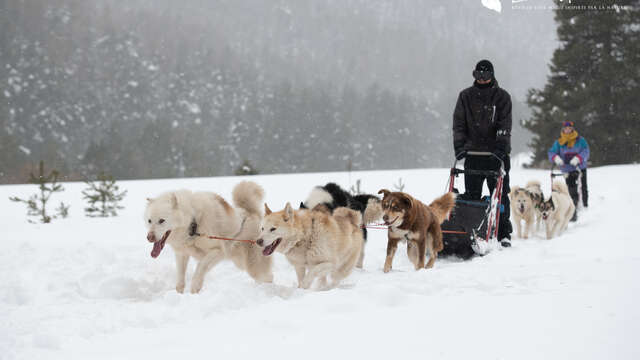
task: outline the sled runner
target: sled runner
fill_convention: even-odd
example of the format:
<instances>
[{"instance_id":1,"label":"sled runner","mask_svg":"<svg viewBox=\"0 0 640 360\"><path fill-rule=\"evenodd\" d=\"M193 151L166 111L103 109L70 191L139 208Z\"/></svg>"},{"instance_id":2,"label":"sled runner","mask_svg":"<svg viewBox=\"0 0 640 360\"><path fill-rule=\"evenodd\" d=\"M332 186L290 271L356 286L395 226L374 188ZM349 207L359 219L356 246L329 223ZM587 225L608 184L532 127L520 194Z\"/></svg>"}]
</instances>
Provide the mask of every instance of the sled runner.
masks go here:
<instances>
[{"instance_id":1,"label":"sled runner","mask_svg":"<svg viewBox=\"0 0 640 360\"><path fill-rule=\"evenodd\" d=\"M496 179L496 186L492 194L478 199L473 199L466 194L459 194L454 208L449 217L441 226L443 237L444 249L439 255L455 255L463 259L469 259L475 254L484 255L499 245L497 238L500 214L503 210L501 205L503 178L505 174L503 161L492 153L488 152L468 152L467 155L474 156L487 156L494 157L500 164L499 170L479 170L461 169L457 167L458 160L456 159L451 169L448 184L448 191L459 192L455 186L455 182L459 175L483 175L489 178Z\"/></svg>"}]
</instances>

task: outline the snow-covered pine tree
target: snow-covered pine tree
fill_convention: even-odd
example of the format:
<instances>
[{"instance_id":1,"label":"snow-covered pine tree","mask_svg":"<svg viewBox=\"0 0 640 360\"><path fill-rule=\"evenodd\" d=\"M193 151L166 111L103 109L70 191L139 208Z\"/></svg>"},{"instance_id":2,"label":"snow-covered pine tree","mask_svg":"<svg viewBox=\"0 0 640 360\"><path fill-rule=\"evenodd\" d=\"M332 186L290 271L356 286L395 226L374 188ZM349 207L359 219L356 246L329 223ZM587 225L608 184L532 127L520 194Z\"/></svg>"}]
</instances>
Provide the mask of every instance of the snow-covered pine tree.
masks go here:
<instances>
[{"instance_id":1,"label":"snow-covered pine tree","mask_svg":"<svg viewBox=\"0 0 640 360\"><path fill-rule=\"evenodd\" d=\"M259 174L259 171L253 166L249 160L244 160L242 164L238 167L235 169L234 173L236 176L255 175Z\"/></svg>"},{"instance_id":2,"label":"snow-covered pine tree","mask_svg":"<svg viewBox=\"0 0 640 360\"><path fill-rule=\"evenodd\" d=\"M524 126L535 134L531 144L536 164L547 163L547 150L559 136L561 121L574 121L579 134L587 140L591 150L590 163L597 166L602 165L639 162L640 158L640 128L638 124L640 104L637 100L640 89L640 27L640 8L638 0L626 0L600 3L587 0L575 0L565 8L560 0L555 0L558 7L555 11L560 46L554 53L550 66L551 74L543 89L530 89L527 101L532 111L532 117L524 122Z\"/></svg>"},{"instance_id":3,"label":"snow-covered pine tree","mask_svg":"<svg viewBox=\"0 0 640 360\"><path fill-rule=\"evenodd\" d=\"M102 172L97 177L96 181L85 181L88 187L82 191L83 199L86 199L89 205L85 209L86 216L91 217L102 217L117 216L117 210L123 209L124 207L117 204L123 199L127 192L126 190L121 191L112 176L107 175Z\"/></svg>"},{"instance_id":4,"label":"snow-covered pine tree","mask_svg":"<svg viewBox=\"0 0 640 360\"><path fill-rule=\"evenodd\" d=\"M398 182L393 184L394 189L399 192L402 192L404 189L405 185L402 180L402 178L399 178Z\"/></svg>"},{"instance_id":5,"label":"snow-covered pine tree","mask_svg":"<svg viewBox=\"0 0 640 360\"><path fill-rule=\"evenodd\" d=\"M69 206L61 202L57 210L57 214L53 216L47 215L46 205L51 195L55 192L60 192L64 190L61 184L58 183L58 178L59 174L57 170L52 170L49 174L45 176L44 166L44 162L40 160L39 167L39 171L38 175L30 174L29 183L38 185L40 192L41 193L32 195L28 200L26 200L16 197L10 197L11 201L27 203L28 211L27 216L38 217L42 223L50 223L52 219L59 217L67 218ZM36 221L27 220L32 223Z\"/></svg>"}]
</instances>

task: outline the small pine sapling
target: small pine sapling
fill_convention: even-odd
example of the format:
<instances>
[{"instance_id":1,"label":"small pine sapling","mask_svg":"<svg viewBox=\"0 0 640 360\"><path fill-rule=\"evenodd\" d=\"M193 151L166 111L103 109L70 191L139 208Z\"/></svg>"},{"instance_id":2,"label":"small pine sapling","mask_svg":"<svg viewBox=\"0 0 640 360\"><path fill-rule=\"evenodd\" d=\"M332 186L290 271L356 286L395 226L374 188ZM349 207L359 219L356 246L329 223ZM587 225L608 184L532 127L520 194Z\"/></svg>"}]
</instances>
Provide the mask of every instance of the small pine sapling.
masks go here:
<instances>
[{"instance_id":1,"label":"small pine sapling","mask_svg":"<svg viewBox=\"0 0 640 360\"><path fill-rule=\"evenodd\" d=\"M125 197L127 190L121 191L112 176L105 175L102 171L97 177L97 181L84 181L88 186L88 188L82 191L83 199L86 199L89 205L85 209L86 216L91 217L102 217L117 216L117 211L125 208L118 203Z\"/></svg>"},{"instance_id":2,"label":"small pine sapling","mask_svg":"<svg viewBox=\"0 0 640 360\"><path fill-rule=\"evenodd\" d=\"M70 206L71 205L65 205L64 202L61 202L56 210L58 216L62 218L67 218L69 214L68 213Z\"/></svg>"},{"instance_id":3,"label":"small pine sapling","mask_svg":"<svg viewBox=\"0 0 640 360\"><path fill-rule=\"evenodd\" d=\"M49 174L45 176L44 167L44 162L40 160L39 167L39 172L37 176L32 173L30 175L29 183L38 185L40 193L33 195L27 200L16 197L10 197L9 200L16 202L22 202L26 204L28 210L27 215L33 217L39 217L40 222L45 223L50 223L52 219L59 217L67 218L69 206L61 202L56 214L52 216L47 213L46 206L49 199L54 192L61 192L65 189L58 182L58 178L59 174L57 170L52 170ZM27 220L31 223L36 223L32 220Z\"/></svg>"},{"instance_id":4,"label":"small pine sapling","mask_svg":"<svg viewBox=\"0 0 640 360\"><path fill-rule=\"evenodd\" d=\"M234 170L234 174L237 176L255 175L259 174L259 171L253 166L249 160L244 160L242 164L237 168Z\"/></svg>"},{"instance_id":5,"label":"small pine sapling","mask_svg":"<svg viewBox=\"0 0 640 360\"><path fill-rule=\"evenodd\" d=\"M397 190L395 191L402 192L404 189L405 185L400 177L397 184L393 184L393 187Z\"/></svg>"}]
</instances>

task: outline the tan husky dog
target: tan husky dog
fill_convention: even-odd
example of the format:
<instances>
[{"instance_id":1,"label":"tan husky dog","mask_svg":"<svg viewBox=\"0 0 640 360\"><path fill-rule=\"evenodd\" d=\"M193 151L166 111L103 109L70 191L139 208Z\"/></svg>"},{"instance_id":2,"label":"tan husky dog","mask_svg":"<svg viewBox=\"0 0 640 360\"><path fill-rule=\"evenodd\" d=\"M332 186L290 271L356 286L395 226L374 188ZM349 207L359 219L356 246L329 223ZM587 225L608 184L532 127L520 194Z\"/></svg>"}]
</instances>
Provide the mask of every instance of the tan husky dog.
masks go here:
<instances>
[{"instance_id":1,"label":"tan husky dog","mask_svg":"<svg viewBox=\"0 0 640 360\"><path fill-rule=\"evenodd\" d=\"M315 279L319 279L318 288L325 289L334 287L351 273L359 258L363 243L363 237L361 229L362 219L360 212L343 207L336 208L332 215L326 207L320 205L312 210L304 209L294 210L288 202L285 209L277 212L272 212L265 203L265 216L262 222L261 232L257 244L264 247L263 255L269 256L276 250L284 254L289 262L294 266L298 281L298 287L306 289L311 287ZM331 285L327 288L327 278L330 274L332 281Z\"/></svg>"}]
</instances>

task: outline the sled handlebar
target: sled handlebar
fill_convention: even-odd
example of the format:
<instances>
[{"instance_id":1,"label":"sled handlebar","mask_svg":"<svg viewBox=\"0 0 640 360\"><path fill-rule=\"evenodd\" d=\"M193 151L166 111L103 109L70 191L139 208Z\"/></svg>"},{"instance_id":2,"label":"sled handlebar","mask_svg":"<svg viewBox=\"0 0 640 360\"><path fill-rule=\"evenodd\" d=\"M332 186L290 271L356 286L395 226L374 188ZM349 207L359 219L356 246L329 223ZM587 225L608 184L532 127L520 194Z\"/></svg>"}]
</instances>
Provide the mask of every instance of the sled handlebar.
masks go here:
<instances>
[{"instance_id":1,"label":"sled handlebar","mask_svg":"<svg viewBox=\"0 0 640 360\"><path fill-rule=\"evenodd\" d=\"M467 155L478 156L496 156L491 152L473 151L469 151L468 150Z\"/></svg>"},{"instance_id":2,"label":"sled handlebar","mask_svg":"<svg viewBox=\"0 0 640 360\"><path fill-rule=\"evenodd\" d=\"M552 163L550 171L552 180L556 177L565 177L570 173L576 172L580 172L579 166L575 166L570 164L568 164L574 167L574 169L567 173L563 172L555 163Z\"/></svg>"},{"instance_id":3,"label":"sled handlebar","mask_svg":"<svg viewBox=\"0 0 640 360\"><path fill-rule=\"evenodd\" d=\"M477 151L467 151L464 157L469 156L483 156L492 157L499 161L500 165L500 171L496 171L470 170L462 170L455 168L458 162L457 155L454 161L451 171L453 173L460 174L458 173L474 174L495 176L497 178L499 175L504 173L504 161L500 157L496 156L493 152Z\"/></svg>"},{"instance_id":4,"label":"sled handlebar","mask_svg":"<svg viewBox=\"0 0 640 360\"><path fill-rule=\"evenodd\" d=\"M493 178L500 184L502 184L502 178L505 174L504 161L492 152L468 151L465 153L456 155L454 162L450 170L450 175L447 187L448 191L454 191L455 179L459 174L470 175L480 175ZM460 158L461 159L468 156L479 156L492 157L498 160L500 167L495 170L485 170L465 169L461 169L456 166Z\"/></svg>"},{"instance_id":5,"label":"sled handlebar","mask_svg":"<svg viewBox=\"0 0 640 360\"><path fill-rule=\"evenodd\" d=\"M552 178L558 176L564 176L564 173L562 173L558 166L554 163L556 162L552 162L550 172L551 172L551 176ZM561 172L558 172L559 171Z\"/></svg>"},{"instance_id":6,"label":"sled handlebar","mask_svg":"<svg viewBox=\"0 0 640 360\"><path fill-rule=\"evenodd\" d=\"M552 162L551 165L551 170L552 172L555 170L562 171L562 169L554 162ZM574 165L569 163L565 163L564 165L568 165L572 167L573 167L573 170L571 171L580 171L580 169L579 165Z\"/></svg>"},{"instance_id":7,"label":"sled handlebar","mask_svg":"<svg viewBox=\"0 0 640 360\"><path fill-rule=\"evenodd\" d=\"M494 178L498 178L500 174L498 171L492 170L473 170L469 169L465 170L454 167L452 168L451 169L451 174L456 175L460 174L471 175L478 175L489 176Z\"/></svg>"}]
</instances>

